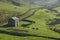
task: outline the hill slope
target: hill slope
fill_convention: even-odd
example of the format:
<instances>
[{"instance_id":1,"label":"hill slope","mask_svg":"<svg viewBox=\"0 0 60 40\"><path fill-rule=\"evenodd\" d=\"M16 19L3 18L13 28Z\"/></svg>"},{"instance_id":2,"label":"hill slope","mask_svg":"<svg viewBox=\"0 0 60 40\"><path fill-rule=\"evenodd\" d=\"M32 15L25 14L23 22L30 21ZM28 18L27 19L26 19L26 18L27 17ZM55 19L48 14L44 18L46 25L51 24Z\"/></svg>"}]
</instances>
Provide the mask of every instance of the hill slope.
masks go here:
<instances>
[{"instance_id":1,"label":"hill slope","mask_svg":"<svg viewBox=\"0 0 60 40\"><path fill-rule=\"evenodd\" d=\"M34 6L36 6L34 7L39 6L33 3L27 2L29 1L21 0L0 0L2 2L4 2L12 4L16 6L25 6L23 7L27 6L25 7L30 7Z\"/></svg>"},{"instance_id":2,"label":"hill slope","mask_svg":"<svg viewBox=\"0 0 60 40\"><path fill-rule=\"evenodd\" d=\"M7 27L5 28L5 27L0 27L0 40L60 40L60 34L58 32L56 32L54 30L50 30L50 27L53 29L56 27L56 29L60 28L60 24L57 24L55 26L51 26L47 24L51 23L53 19L54 20L55 18L59 18L60 19L60 16L57 16L58 13L54 11L52 11L44 8L42 8L37 11L34 12L35 14L29 18L27 18L27 20L31 20L31 21L34 21L35 23L32 23L31 24L29 22L26 22L26 21L25 22L24 21L19 22L19 26L16 27ZM26 12L26 11L28 11L30 8L26 6L23 6L22 7L20 6L19 7L15 5L12 5L12 3L10 2L11 0L9 0L9 2L6 1L6 2L4 1L4 2L2 2L3 0L1 0L1 2L0 2L0 23L2 23L3 21L6 22L7 20L6 19L10 18L10 17L12 17L12 16L17 16L17 15L20 15ZM59 13L60 14L59 10L60 10L60 8L55 8L55 10L57 10ZM26 3L24 1L21 3L25 5L26 4L29 5ZM28 14L34 11L29 11ZM22 26L22 25L27 25L27 26ZM25 31L25 30L27 30ZM12 32L14 32L12 33ZM23 34L21 35L21 34ZM7 4L8 3L8 4ZM24 3L25 3L25 4ZM34 7L34 6L33 6ZM24 15L23 15L24 16ZM55 20L56 21L56 20ZM54 21L53 22L54 22ZM1 24L0 24L1 25ZM60 29L59 29L60 30ZM25 35L26 34L26 35Z\"/></svg>"},{"instance_id":3,"label":"hill slope","mask_svg":"<svg viewBox=\"0 0 60 40\"><path fill-rule=\"evenodd\" d=\"M49 29L49 26L47 25L47 22L48 20L52 20L58 16L55 15L57 13L49 11L48 9L41 9L35 13L33 16L31 16L30 18L27 18L28 20L32 20L36 22L35 23L28 26L26 27L21 26L21 25L28 24L28 22L21 21L20 24L18 27L13 27L13 28L11 27L11 28L0 28L0 32L2 30L6 32L15 32L15 30L27 30L28 32L19 32L19 31L16 31L16 33L35 34L40 36L22 35L22 36L15 35L13 34L11 35L11 34L9 34L7 35L6 33L3 33L3 34L2 33L0 38L3 40L5 39L5 40L12 40L13 39L13 40L16 39L16 40L20 40L21 39L21 40L26 40L27 39L27 40L58 40L60 38L60 34ZM2 37L2 36L5 36L5 37ZM49 21L48 23L50 23ZM36 28L38 28L37 30ZM10 30L9 30L10 29ZM14 36L13 35L14 35ZM17 37L17 38L16 38Z\"/></svg>"},{"instance_id":4,"label":"hill slope","mask_svg":"<svg viewBox=\"0 0 60 40\"><path fill-rule=\"evenodd\" d=\"M8 4L4 2L0 2L0 23L4 21L13 16L16 16L23 13L27 10L28 10L28 8L22 7L18 7L8 3Z\"/></svg>"}]
</instances>

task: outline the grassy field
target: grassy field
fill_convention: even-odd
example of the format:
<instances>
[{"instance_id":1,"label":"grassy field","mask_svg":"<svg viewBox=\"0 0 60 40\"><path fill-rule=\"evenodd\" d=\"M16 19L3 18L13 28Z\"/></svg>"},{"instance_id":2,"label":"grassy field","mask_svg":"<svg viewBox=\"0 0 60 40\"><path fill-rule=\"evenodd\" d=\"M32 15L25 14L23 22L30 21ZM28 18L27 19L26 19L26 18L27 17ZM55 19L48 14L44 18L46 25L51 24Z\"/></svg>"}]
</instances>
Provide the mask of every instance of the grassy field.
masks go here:
<instances>
[{"instance_id":1,"label":"grassy field","mask_svg":"<svg viewBox=\"0 0 60 40\"><path fill-rule=\"evenodd\" d=\"M12 5L8 3L9 4L1 2L0 3L0 22L5 21L6 21L6 19L10 18L10 17L18 15L23 13L27 11L29 8L24 7L20 7Z\"/></svg>"},{"instance_id":2,"label":"grassy field","mask_svg":"<svg viewBox=\"0 0 60 40\"><path fill-rule=\"evenodd\" d=\"M54 15L55 14L57 13L53 12L52 12L46 9L41 9L34 14L34 15L29 18L27 18L27 20L31 20L36 22L26 27L20 26L24 24L28 24L30 22L26 22L22 21L18 24L21 24L17 27L13 27L5 28L0 28L0 30L7 31L8 32L12 32L13 30L11 29L22 30L27 30L29 32L22 32L20 33L30 34L39 35L37 36L26 36L22 35L24 36L11 35L5 33L4 35L4 33L0 33L0 40L56 40L54 39L58 40L59 39L60 40L59 37L60 39L60 34L53 31L48 28L50 27L46 24L51 23L46 21L51 20L52 20L58 16ZM12 30L7 30L10 29ZM18 31L17 33L19 33ZM15 9L14 8L14 10L15 10ZM36 29L37 28L39 29Z\"/></svg>"},{"instance_id":3,"label":"grassy field","mask_svg":"<svg viewBox=\"0 0 60 40\"><path fill-rule=\"evenodd\" d=\"M46 25L52 22L52 21L49 21L49 20L52 20L56 18L59 18L60 19L60 16L56 16L57 12L46 9L40 9L38 11L35 12L35 14L28 18L26 18L26 20L34 21L35 23L30 23L25 21L21 21L19 22L19 26L16 27L0 27L0 40L60 40L60 34L58 32L55 32L53 30L50 30L50 27L53 29L55 28L60 30L60 24L58 24L54 26L49 26L49 25ZM7 3L0 2L0 22L1 23L0 26L3 24L1 22L3 22L4 23L3 21L5 21L5 24L7 20L6 19L10 18L10 17L12 17L12 16L20 15L24 13L27 11L27 15L29 15L30 13L33 13L33 11L28 11L30 8L25 6L25 7L18 7L18 6L14 6L15 5L9 4L9 3L7 4ZM59 12L58 14L60 13L60 7L54 9L57 10ZM37 5L32 6L32 9L35 6L37 7ZM22 26L22 25L28 25L28 26ZM29 4L25 3L27 5L29 6ZM30 24L29 26L28 24ZM23 2L24 3L24 2ZM29 13L29 14L28 13ZM24 15L23 16L24 16ZM25 15L26 16L26 15Z\"/></svg>"}]
</instances>

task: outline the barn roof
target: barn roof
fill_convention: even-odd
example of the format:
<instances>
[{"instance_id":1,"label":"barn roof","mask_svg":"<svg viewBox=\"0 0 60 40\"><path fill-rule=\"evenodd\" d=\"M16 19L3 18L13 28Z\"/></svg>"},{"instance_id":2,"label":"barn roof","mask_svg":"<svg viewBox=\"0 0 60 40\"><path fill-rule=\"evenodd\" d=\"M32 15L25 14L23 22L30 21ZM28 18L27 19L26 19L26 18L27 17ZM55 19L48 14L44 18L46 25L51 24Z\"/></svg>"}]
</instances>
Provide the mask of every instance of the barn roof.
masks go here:
<instances>
[{"instance_id":1,"label":"barn roof","mask_svg":"<svg viewBox=\"0 0 60 40\"><path fill-rule=\"evenodd\" d=\"M17 17L12 17L13 20L19 20L19 18Z\"/></svg>"}]
</instances>

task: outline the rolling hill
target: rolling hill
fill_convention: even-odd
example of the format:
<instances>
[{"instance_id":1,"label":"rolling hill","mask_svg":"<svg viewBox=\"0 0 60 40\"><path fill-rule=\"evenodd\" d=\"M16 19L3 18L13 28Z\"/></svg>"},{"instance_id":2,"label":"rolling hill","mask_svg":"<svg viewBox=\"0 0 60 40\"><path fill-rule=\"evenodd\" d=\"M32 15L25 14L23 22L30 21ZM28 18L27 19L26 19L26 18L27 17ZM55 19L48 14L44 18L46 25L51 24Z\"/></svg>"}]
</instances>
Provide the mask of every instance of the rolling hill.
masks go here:
<instances>
[{"instance_id":1,"label":"rolling hill","mask_svg":"<svg viewBox=\"0 0 60 40\"><path fill-rule=\"evenodd\" d=\"M27 0L29 1L23 0L0 0L0 40L60 40L60 21L59 22L60 18L60 4L58 1L57 4L55 0L54 0L52 4L52 1L50 0L51 1L45 0L41 0L43 1L39 0L38 1L32 0ZM21 20L23 21L19 22L19 26L15 27L6 27L8 26L4 27L5 24L6 26L6 21L10 18L14 16L21 16L21 18L25 18L23 17L27 16L29 17L27 17L25 21ZM44 5L44 6L40 8L40 7L39 3L40 5L40 1L42 5L42 2L46 4L46 2L50 4L51 5L46 6L48 5ZM26 20L34 21L34 23L30 23L27 21ZM51 10L47 8L49 8L53 9ZM32 15L30 15L31 14L29 13L34 14ZM28 16L28 15L29 15L31 16ZM58 29L59 31L57 31ZM36 9L38 10L35 10ZM26 15L23 15L24 14ZM4 26L1 26L2 25Z\"/></svg>"},{"instance_id":2,"label":"rolling hill","mask_svg":"<svg viewBox=\"0 0 60 40\"><path fill-rule=\"evenodd\" d=\"M13 40L20 40L21 39L21 40L26 40L27 39L27 40L60 40L60 34L58 32L54 32L54 31L50 30L50 26L46 24L49 24L51 21L48 20L52 20L58 17L55 14L58 14L54 12L51 12L50 10L47 9L41 9L35 12L35 14L29 18L27 18L27 20L32 20L36 22L34 24L28 25L27 27L23 27L22 25L24 25L24 24L27 25L27 24L30 24L27 22L21 21L20 24L18 27L8 27L8 28L4 28L4 27L0 28L0 33L2 33L0 35L1 40L12 40L13 39ZM24 31L22 32L21 30L27 30L27 32ZM57 25L52 27L57 27ZM16 34L15 34L16 31ZM9 34L7 35L7 34ZM24 35L24 34L26 34ZM19 30L20 30L20 31ZM20 32L21 31L21 32ZM12 32L13 32L13 33ZM12 33L12 34L11 34ZM22 33L22 34L21 33ZM17 35L18 34L18 35ZM21 35L20 34L21 34ZM3 37L4 36L4 37Z\"/></svg>"},{"instance_id":3,"label":"rolling hill","mask_svg":"<svg viewBox=\"0 0 60 40\"><path fill-rule=\"evenodd\" d=\"M5 20L13 16L16 16L23 13L30 8L21 7L15 6L9 3L8 4L5 2L0 2L0 23L4 21L7 21Z\"/></svg>"}]
</instances>

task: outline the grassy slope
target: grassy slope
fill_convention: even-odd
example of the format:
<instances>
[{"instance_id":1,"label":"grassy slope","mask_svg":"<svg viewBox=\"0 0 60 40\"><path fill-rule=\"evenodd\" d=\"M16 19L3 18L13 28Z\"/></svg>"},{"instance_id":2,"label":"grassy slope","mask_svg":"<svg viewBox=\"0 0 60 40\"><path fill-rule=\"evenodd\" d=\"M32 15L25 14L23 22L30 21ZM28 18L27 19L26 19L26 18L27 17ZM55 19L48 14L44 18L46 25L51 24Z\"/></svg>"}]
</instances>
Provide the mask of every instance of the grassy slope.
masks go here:
<instances>
[{"instance_id":1,"label":"grassy slope","mask_svg":"<svg viewBox=\"0 0 60 40\"><path fill-rule=\"evenodd\" d=\"M28 18L29 20L32 20L36 22L36 23L29 26L29 28L24 28L21 25L27 23L27 22L24 22L22 21L20 22L20 25L18 27L14 27L14 29L18 29L18 30L28 30L29 32L27 32L28 34L36 34L40 36L46 36L46 37L54 37L54 38L60 38L60 34L57 33L52 31L48 29L48 26L46 25L46 21L50 19L54 19L56 16L52 14L55 14L55 12L52 12L47 10L47 9L42 9L38 11L32 17ZM0 20L2 20L2 18L1 17L3 17L4 18L6 16L6 12L8 14L8 16L10 15L11 16L12 14L14 14L18 12L19 13L25 12L26 9L28 8L25 8L25 7L17 7L12 5L0 2L0 12L1 14L5 14L3 16L0 16L1 19ZM33 36L21 37L21 36L13 36L14 35L2 34L2 33L0 33L0 40L53 40L48 38L43 38L43 37L32 37ZM0 28L0 30L7 30L7 28ZM39 28L39 30L33 29L32 28ZM48 13L46 11L48 11ZM60 10L59 8L57 10L59 9ZM4 16L4 17L3 17Z\"/></svg>"},{"instance_id":2,"label":"grassy slope","mask_svg":"<svg viewBox=\"0 0 60 40\"><path fill-rule=\"evenodd\" d=\"M25 6L17 7L19 6L15 6L9 3L4 2L0 2L0 22L5 21L7 20L5 19L11 18L9 17L19 15L27 11L28 9L29 11L29 7L27 6L31 5L29 3L24 1L25 0L20 0L21 2L19 3L21 3ZM35 7L36 7L36 6L35 5Z\"/></svg>"},{"instance_id":3,"label":"grassy slope","mask_svg":"<svg viewBox=\"0 0 60 40\"><path fill-rule=\"evenodd\" d=\"M60 24L56 24L53 28L52 26L52 29L57 28L55 29L60 30ZM60 7L56 7L58 8L53 8L58 11L58 14L60 14ZM60 16L55 17L59 19L60 19Z\"/></svg>"},{"instance_id":4,"label":"grassy slope","mask_svg":"<svg viewBox=\"0 0 60 40\"><path fill-rule=\"evenodd\" d=\"M60 34L59 34L48 29L48 25L47 27L46 22L48 19L53 19L57 16L53 15L55 13L50 11L49 11L46 9L42 9L38 11L31 17L27 19L29 19L35 21L36 23L29 26L29 28L24 28L20 25L28 22L25 22L21 21L19 26L18 27L14 27L14 29L23 30L27 30L30 31L26 33L32 34L36 34L40 36L52 37L56 38L60 38ZM51 39L40 37L36 37L26 36L28 37L15 36L4 34L0 34L0 40L53 40ZM33 29L31 28L39 28L39 30ZM6 29L4 28L0 28L0 30ZM48 12L49 13L46 12L47 10Z\"/></svg>"},{"instance_id":5,"label":"grassy slope","mask_svg":"<svg viewBox=\"0 0 60 40\"><path fill-rule=\"evenodd\" d=\"M56 8L54 9L57 10L60 14L60 7L58 7Z\"/></svg>"},{"instance_id":6,"label":"grassy slope","mask_svg":"<svg viewBox=\"0 0 60 40\"><path fill-rule=\"evenodd\" d=\"M30 28L25 28L30 31L28 32L33 34L34 33L35 34L47 36L54 37L60 37L59 34L52 31L48 29L47 30L48 26L46 25L46 21L49 19L54 19L56 16L52 14L54 13L49 11L48 13L44 12L47 10L45 8L44 10L40 10L37 12L36 13L36 14L28 19L33 20L37 23L31 25L30 27L29 25ZM39 28L39 30L33 30L32 28ZM19 26L18 28L20 29ZM21 29L23 29L22 27ZM36 20L37 20L37 21L36 22Z\"/></svg>"},{"instance_id":7,"label":"grassy slope","mask_svg":"<svg viewBox=\"0 0 60 40\"><path fill-rule=\"evenodd\" d=\"M12 11L22 12L26 10L28 8L22 7L20 7L12 5L8 3L9 4L1 2L0 3L0 10L4 10L9 11L7 10Z\"/></svg>"},{"instance_id":8,"label":"grassy slope","mask_svg":"<svg viewBox=\"0 0 60 40\"><path fill-rule=\"evenodd\" d=\"M27 10L29 9L24 7L19 7L12 5L8 3L9 4L1 2L0 3L0 21L3 21L12 16L15 16L23 13Z\"/></svg>"}]
</instances>

